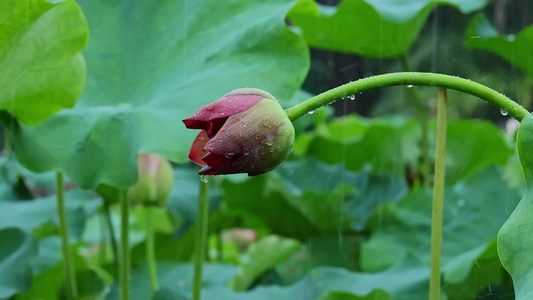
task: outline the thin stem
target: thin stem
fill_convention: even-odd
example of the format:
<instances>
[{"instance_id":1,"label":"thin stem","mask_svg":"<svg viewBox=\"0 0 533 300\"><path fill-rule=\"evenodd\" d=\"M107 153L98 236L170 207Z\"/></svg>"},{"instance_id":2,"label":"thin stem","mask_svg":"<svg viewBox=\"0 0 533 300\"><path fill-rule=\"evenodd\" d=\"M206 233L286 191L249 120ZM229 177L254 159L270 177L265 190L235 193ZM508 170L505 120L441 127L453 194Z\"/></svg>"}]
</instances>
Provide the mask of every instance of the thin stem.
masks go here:
<instances>
[{"instance_id":1,"label":"thin stem","mask_svg":"<svg viewBox=\"0 0 533 300\"><path fill-rule=\"evenodd\" d=\"M64 191L63 177L62 173L58 172L56 174L56 182L57 204L57 211L59 218L59 233L61 238L62 244L62 251L65 273L67 278L68 286L70 290L70 296L74 299L78 298L77 284L74 267L72 255L69 245L68 233L67 228L65 208Z\"/></svg>"},{"instance_id":2,"label":"thin stem","mask_svg":"<svg viewBox=\"0 0 533 300\"><path fill-rule=\"evenodd\" d=\"M217 229L216 238L217 256L217 261L219 262L223 262L224 259L223 248L222 231L220 227L218 231Z\"/></svg>"},{"instance_id":3,"label":"thin stem","mask_svg":"<svg viewBox=\"0 0 533 300\"><path fill-rule=\"evenodd\" d=\"M152 290L156 293L159 289L157 274L155 254L155 243L153 223L153 208L150 206L146 206L146 230L147 238L146 249L149 272Z\"/></svg>"},{"instance_id":4,"label":"thin stem","mask_svg":"<svg viewBox=\"0 0 533 300\"><path fill-rule=\"evenodd\" d=\"M509 115L520 121L530 113L520 105L503 95L492 89L478 83L473 82L469 80L447 75L431 73L407 72L400 72L381 75L366 78L340 86L311 98L290 108L286 111L290 120L293 121L309 112L314 110L331 102L358 93L370 90L389 86L410 85L435 86L459 91L476 96L496 106L509 112Z\"/></svg>"},{"instance_id":5,"label":"thin stem","mask_svg":"<svg viewBox=\"0 0 533 300\"><path fill-rule=\"evenodd\" d=\"M431 235L431 260L430 281L429 300L439 300L441 293L440 286L441 282L440 265L441 261L442 239L443 213L443 208L445 173L446 132L447 128L446 113L446 89L439 89L437 111L437 132L436 143L435 178L433 188L432 220Z\"/></svg>"},{"instance_id":6,"label":"thin stem","mask_svg":"<svg viewBox=\"0 0 533 300\"><path fill-rule=\"evenodd\" d=\"M429 141L428 137L429 127L429 112L421 97L419 92L418 87L413 87L409 89L412 96L414 98L417 112L417 119L419 120L421 127L421 134L420 147L422 160L420 166L420 172L422 176L422 185L427 186L430 182L430 172L431 164L429 152ZM400 59L404 71L408 72L412 71L407 55L403 55Z\"/></svg>"},{"instance_id":7,"label":"thin stem","mask_svg":"<svg viewBox=\"0 0 533 300\"><path fill-rule=\"evenodd\" d=\"M100 226L100 237L101 239L100 243L100 247L101 251L99 251L99 262L100 266L104 264L106 259L107 240L106 233L107 222L106 222L104 214L103 213L99 215Z\"/></svg>"},{"instance_id":8,"label":"thin stem","mask_svg":"<svg viewBox=\"0 0 533 300\"><path fill-rule=\"evenodd\" d=\"M196 228L195 243L194 277L193 288L193 300L200 300L201 294L202 279L203 265L205 253L204 248L205 250L207 236L208 222L209 211L208 204L208 188L207 181L203 180L200 184L200 190L198 202L198 216Z\"/></svg>"},{"instance_id":9,"label":"thin stem","mask_svg":"<svg viewBox=\"0 0 533 300\"><path fill-rule=\"evenodd\" d=\"M130 260L129 237L129 203L126 190L119 190L119 199L121 211L121 245L120 249L121 253L119 263L119 269L120 297L119 295L120 300L129 300L130 290Z\"/></svg>"},{"instance_id":10,"label":"thin stem","mask_svg":"<svg viewBox=\"0 0 533 300\"><path fill-rule=\"evenodd\" d=\"M108 232L111 243L115 267L117 266L118 262L118 248L116 239L111 218L110 208L109 201L107 198L103 197L104 210L104 214L109 232Z\"/></svg>"}]
</instances>

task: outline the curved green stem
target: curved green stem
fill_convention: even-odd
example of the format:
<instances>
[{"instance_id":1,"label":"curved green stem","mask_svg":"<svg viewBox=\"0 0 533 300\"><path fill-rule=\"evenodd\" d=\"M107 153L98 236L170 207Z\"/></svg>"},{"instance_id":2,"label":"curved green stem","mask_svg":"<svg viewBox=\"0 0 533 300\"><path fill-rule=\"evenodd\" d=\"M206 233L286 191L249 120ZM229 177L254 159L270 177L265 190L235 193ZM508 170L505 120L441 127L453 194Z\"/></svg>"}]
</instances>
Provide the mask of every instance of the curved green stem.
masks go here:
<instances>
[{"instance_id":1,"label":"curved green stem","mask_svg":"<svg viewBox=\"0 0 533 300\"><path fill-rule=\"evenodd\" d=\"M119 190L119 198L121 213L121 228L120 255L119 268L120 300L129 300L130 290L130 260L129 237L129 202L127 196L127 190Z\"/></svg>"},{"instance_id":2,"label":"curved green stem","mask_svg":"<svg viewBox=\"0 0 533 300\"><path fill-rule=\"evenodd\" d=\"M153 224L153 208L150 206L146 206L146 227L147 241L146 246L147 260L152 290L156 293L159 289L157 274L155 255L155 242Z\"/></svg>"},{"instance_id":3,"label":"curved green stem","mask_svg":"<svg viewBox=\"0 0 533 300\"><path fill-rule=\"evenodd\" d=\"M441 281L441 273L440 269L442 245L443 208L444 194L445 172L446 133L447 126L446 115L446 89L439 89L437 112L437 126L436 149L436 155L434 177L435 175L433 190L432 218L431 235L431 258L430 281L429 300L439 300L441 296L441 291L440 287Z\"/></svg>"},{"instance_id":4,"label":"curved green stem","mask_svg":"<svg viewBox=\"0 0 533 300\"><path fill-rule=\"evenodd\" d=\"M69 242L67 228L65 208L64 191L63 177L62 173L58 172L56 174L56 182L57 204L57 211L59 218L59 233L61 238L62 244L62 252L65 271L70 291L70 295L73 299L77 299L78 297L77 285L73 261L72 254L69 247Z\"/></svg>"},{"instance_id":5,"label":"curved green stem","mask_svg":"<svg viewBox=\"0 0 533 300\"><path fill-rule=\"evenodd\" d=\"M200 186L200 190L198 202L198 217L196 226L195 243L194 275L193 290L193 300L200 300L201 294L203 264L204 260L208 226L208 218L209 214L208 201L208 187L206 179L202 179Z\"/></svg>"},{"instance_id":6,"label":"curved green stem","mask_svg":"<svg viewBox=\"0 0 533 300\"><path fill-rule=\"evenodd\" d=\"M429 128L429 111L424 103L417 87L412 87L410 90L411 95L415 101L417 118L420 122L421 134L420 146L421 156L420 173L422 178L422 182L423 186L428 186L430 182L430 175L431 162L429 154L429 140L428 136ZM404 71L408 72L412 71L407 55L403 55L400 59Z\"/></svg>"},{"instance_id":7,"label":"curved green stem","mask_svg":"<svg viewBox=\"0 0 533 300\"><path fill-rule=\"evenodd\" d=\"M459 91L476 96L502 109L505 109L509 114L519 121L530 113L520 105L503 95L492 89L478 83L473 82L469 80L447 75L431 73L407 72L400 72L374 76L358 80L338 87L318 95L294 106L286 111L290 120L293 121L305 114L329 103L357 93L384 87L402 85L412 85L435 86Z\"/></svg>"}]
</instances>

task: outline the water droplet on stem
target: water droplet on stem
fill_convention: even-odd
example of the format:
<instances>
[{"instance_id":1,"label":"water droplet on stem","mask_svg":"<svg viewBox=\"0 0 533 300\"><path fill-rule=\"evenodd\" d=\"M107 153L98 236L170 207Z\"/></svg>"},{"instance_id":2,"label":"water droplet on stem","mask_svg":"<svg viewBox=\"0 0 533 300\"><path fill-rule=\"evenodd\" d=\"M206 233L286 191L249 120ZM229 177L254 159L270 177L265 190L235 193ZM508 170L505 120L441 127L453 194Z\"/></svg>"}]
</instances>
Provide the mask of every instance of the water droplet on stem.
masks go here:
<instances>
[{"instance_id":1,"label":"water droplet on stem","mask_svg":"<svg viewBox=\"0 0 533 300\"><path fill-rule=\"evenodd\" d=\"M311 115L315 113L315 111L313 110L312 110L307 113Z\"/></svg>"},{"instance_id":2,"label":"water droplet on stem","mask_svg":"<svg viewBox=\"0 0 533 300\"><path fill-rule=\"evenodd\" d=\"M200 181L203 183L208 183L208 176L206 175L200 175Z\"/></svg>"},{"instance_id":3,"label":"water droplet on stem","mask_svg":"<svg viewBox=\"0 0 533 300\"><path fill-rule=\"evenodd\" d=\"M504 108L503 107L500 111L503 116L507 116L508 114L508 110Z\"/></svg>"}]
</instances>

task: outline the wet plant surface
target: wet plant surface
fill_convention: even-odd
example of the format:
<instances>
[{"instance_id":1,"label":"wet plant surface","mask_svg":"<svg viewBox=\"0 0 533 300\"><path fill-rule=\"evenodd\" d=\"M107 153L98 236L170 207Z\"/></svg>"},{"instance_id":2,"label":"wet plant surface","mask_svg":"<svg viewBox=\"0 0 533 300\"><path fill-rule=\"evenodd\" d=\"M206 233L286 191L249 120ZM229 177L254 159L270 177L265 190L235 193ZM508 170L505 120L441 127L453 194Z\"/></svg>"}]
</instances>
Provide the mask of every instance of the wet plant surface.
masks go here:
<instances>
[{"instance_id":1,"label":"wet plant surface","mask_svg":"<svg viewBox=\"0 0 533 300\"><path fill-rule=\"evenodd\" d=\"M191 299L242 300L291 299L349 300L362 299L531 299L533 295L533 253L531 193L533 138L532 96L533 56L533 29L530 25L531 2L519 0L411 1L213 0L113 1L95 0L0 0L0 122L4 141L0 171L0 299Z\"/></svg>"}]
</instances>

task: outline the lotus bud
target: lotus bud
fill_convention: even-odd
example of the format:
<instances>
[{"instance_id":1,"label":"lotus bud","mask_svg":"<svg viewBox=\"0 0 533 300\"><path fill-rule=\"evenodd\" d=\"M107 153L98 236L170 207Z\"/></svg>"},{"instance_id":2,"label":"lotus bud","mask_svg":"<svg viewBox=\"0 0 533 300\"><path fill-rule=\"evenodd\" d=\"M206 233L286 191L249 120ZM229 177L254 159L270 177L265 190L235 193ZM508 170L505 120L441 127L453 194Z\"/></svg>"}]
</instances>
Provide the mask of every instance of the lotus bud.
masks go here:
<instances>
[{"instance_id":1,"label":"lotus bud","mask_svg":"<svg viewBox=\"0 0 533 300\"><path fill-rule=\"evenodd\" d=\"M294 128L286 113L276 99L268 93L259 89L246 88L235 90L227 94L217 101L202 107L195 112L192 117L182 120L188 129L202 129L193 142L188 159L203 167L198 174L205 175L212 175L246 173L251 176L259 175L270 171L279 165L289 154L294 144L295 133Z\"/></svg>"},{"instance_id":2,"label":"lotus bud","mask_svg":"<svg viewBox=\"0 0 533 300\"><path fill-rule=\"evenodd\" d=\"M164 206L170 195L174 181L173 169L170 163L164 158L155 154L139 154L137 158L138 168L138 181L135 185L130 187L128 191L128 197L133 203L137 203L145 205Z\"/></svg>"}]
</instances>

